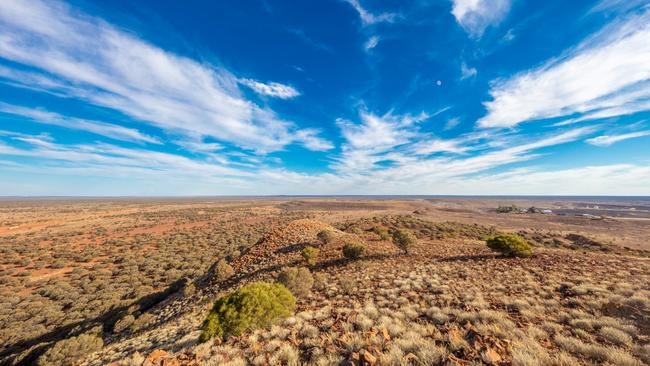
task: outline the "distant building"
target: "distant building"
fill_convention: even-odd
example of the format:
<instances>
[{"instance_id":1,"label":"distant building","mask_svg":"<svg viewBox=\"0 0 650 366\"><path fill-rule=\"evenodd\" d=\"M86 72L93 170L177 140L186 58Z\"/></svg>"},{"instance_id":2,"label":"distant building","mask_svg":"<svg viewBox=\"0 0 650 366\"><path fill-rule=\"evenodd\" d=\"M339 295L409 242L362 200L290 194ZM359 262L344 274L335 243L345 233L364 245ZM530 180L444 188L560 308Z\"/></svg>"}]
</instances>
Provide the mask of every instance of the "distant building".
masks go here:
<instances>
[{"instance_id":1,"label":"distant building","mask_svg":"<svg viewBox=\"0 0 650 366\"><path fill-rule=\"evenodd\" d=\"M553 212L552 210L548 209L544 209L540 211L544 214L552 214Z\"/></svg>"}]
</instances>

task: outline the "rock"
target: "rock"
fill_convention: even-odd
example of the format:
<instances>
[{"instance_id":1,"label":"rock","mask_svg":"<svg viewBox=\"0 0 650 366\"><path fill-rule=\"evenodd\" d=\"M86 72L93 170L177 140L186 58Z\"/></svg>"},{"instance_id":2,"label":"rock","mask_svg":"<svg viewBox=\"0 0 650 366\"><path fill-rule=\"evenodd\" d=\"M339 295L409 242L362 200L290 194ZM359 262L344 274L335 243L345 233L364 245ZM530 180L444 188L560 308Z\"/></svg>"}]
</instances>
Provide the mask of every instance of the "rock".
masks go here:
<instances>
[{"instance_id":1,"label":"rock","mask_svg":"<svg viewBox=\"0 0 650 366\"><path fill-rule=\"evenodd\" d=\"M370 365L375 365L377 361L377 357L373 356L370 352L366 351L362 351L361 358L362 356L362 361L369 364Z\"/></svg>"},{"instance_id":2,"label":"rock","mask_svg":"<svg viewBox=\"0 0 650 366\"><path fill-rule=\"evenodd\" d=\"M174 359L174 357L167 352L160 349L156 349L148 355L144 362L142 366L178 366L179 362Z\"/></svg>"},{"instance_id":3,"label":"rock","mask_svg":"<svg viewBox=\"0 0 650 366\"><path fill-rule=\"evenodd\" d=\"M484 351L482 355L482 358L484 362L491 365L495 365L502 361L502 357L496 351L491 348L487 347Z\"/></svg>"}]
</instances>

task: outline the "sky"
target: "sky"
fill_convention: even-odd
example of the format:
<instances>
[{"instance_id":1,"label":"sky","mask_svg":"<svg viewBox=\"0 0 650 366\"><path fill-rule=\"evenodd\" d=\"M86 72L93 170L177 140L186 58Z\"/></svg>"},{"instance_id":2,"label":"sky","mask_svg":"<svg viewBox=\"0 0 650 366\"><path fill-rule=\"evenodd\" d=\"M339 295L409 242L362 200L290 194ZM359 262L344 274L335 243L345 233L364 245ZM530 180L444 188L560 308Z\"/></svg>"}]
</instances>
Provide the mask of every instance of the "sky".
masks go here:
<instances>
[{"instance_id":1,"label":"sky","mask_svg":"<svg viewBox=\"0 0 650 366\"><path fill-rule=\"evenodd\" d=\"M59 195L121 196L218 195L650 195L650 1L628 0L573 1L475 0L313 0L181 1L1 0L0 5L0 196Z\"/></svg>"}]
</instances>

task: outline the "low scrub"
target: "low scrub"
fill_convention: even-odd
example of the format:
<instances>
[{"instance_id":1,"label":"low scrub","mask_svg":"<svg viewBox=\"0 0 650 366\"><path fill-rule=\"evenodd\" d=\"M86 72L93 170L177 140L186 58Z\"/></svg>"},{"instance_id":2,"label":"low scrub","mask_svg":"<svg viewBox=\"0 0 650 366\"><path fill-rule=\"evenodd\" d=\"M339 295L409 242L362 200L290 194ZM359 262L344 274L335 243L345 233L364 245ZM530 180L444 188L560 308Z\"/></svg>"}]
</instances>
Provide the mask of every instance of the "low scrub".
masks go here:
<instances>
[{"instance_id":1,"label":"low scrub","mask_svg":"<svg viewBox=\"0 0 650 366\"><path fill-rule=\"evenodd\" d=\"M220 260L219 260L215 268L214 269L214 274L217 281L223 281L233 276L234 275L234 271L232 267L226 260L222 259Z\"/></svg>"},{"instance_id":2,"label":"low scrub","mask_svg":"<svg viewBox=\"0 0 650 366\"><path fill-rule=\"evenodd\" d=\"M104 344L102 338L93 334L81 334L81 335L59 341L38 358L38 366L51 366L72 365L81 357L94 352L101 350Z\"/></svg>"},{"instance_id":3,"label":"low scrub","mask_svg":"<svg viewBox=\"0 0 650 366\"><path fill-rule=\"evenodd\" d=\"M363 253L365 249L365 248L361 243L355 242L348 242L343 246L342 251L345 258L354 260L360 258Z\"/></svg>"},{"instance_id":4,"label":"low scrub","mask_svg":"<svg viewBox=\"0 0 650 366\"><path fill-rule=\"evenodd\" d=\"M302 297L308 295L314 283L314 278L307 268L302 267L300 268L289 268L282 271L278 277L278 282L285 286L293 294L298 297Z\"/></svg>"},{"instance_id":5,"label":"low scrub","mask_svg":"<svg viewBox=\"0 0 650 366\"><path fill-rule=\"evenodd\" d=\"M320 231L317 235L318 240L323 244L328 244L333 243L336 237L334 231L330 229L327 229Z\"/></svg>"},{"instance_id":6,"label":"low scrub","mask_svg":"<svg viewBox=\"0 0 650 366\"><path fill-rule=\"evenodd\" d=\"M202 326L202 332L199 339L202 343L214 337L238 336L245 331L260 328L269 327L278 321L291 315L295 308L296 302L294 297L286 287L278 283L255 282L247 285L218 299Z\"/></svg>"},{"instance_id":7,"label":"low scrub","mask_svg":"<svg viewBox=\"0 0 650 366\"><path fill-rule=\"evenodd\" d=\"M390 234L389 229L383 226L375 226L373 229L374 232L378 235L381 240L387 240L391 239L391 235Z\"/></svg>"},{"instance_id":8,"label":"low scrub","mask_svg":"<svg viewBox=\"0 0 650 366\"><path fill-rule=\"evenodd\" d=\"M393 232L393 241L397 247L399 247L405 254L409 254L413 246L417 243L417 239L415 235L411 231L404 229L398 229Z\"/></svg>"},{"instance_id":9,"label":"low scrub","mask_svg":"<svg viewBox=\"0 0 650 366\"><path fill-rule=\"evenodd\" d=\"M527 257L532 255L532 247L525 239L518 235L514 234L500 234L487 239L486 243L489 248L493 250L501 253L506 256L515 257Z\"/></svg>"},{"instance_id":10,"label":"low scrub","mask_svg":"<svg viewBox=\"0 0 650 366\"><path fill-rule=\"evenodd\" d=\"M319 249L311 246L306 246L301 252L301 254L304 260L310 265L315 265L320 251Z\"/></svg>"}]
</instances>

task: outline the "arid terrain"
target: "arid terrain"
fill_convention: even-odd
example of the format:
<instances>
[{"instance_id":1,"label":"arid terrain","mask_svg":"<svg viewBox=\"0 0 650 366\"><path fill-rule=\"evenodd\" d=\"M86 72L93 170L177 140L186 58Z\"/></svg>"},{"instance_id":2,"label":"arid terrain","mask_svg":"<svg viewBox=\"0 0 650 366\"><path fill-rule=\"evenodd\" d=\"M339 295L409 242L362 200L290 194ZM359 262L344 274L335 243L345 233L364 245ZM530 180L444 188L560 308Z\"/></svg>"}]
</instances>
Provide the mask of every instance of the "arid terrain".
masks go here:
<instances>
[{"instance_id":1,"label":"arid terrain","mask_svg":"<svg viewBox=\"0 0 650 366\"><path fill-rule=\"evenodd\" d=\"M77 365L409 365L642 365L650 363L650 199L556 198L354 198L279 197L275 198L99 199L3 199L0 207L0 364ZM204 320L216 299L248 283L277 281L279 273L302 266L310 273L299 278L301 289L289 287L296 299L295 311L268 327L248 330L239 335L198 342ZM516 233L533 245L533 255L525 258L505 257L487 248L485 239L500 233ZM407 229L418 239L406 254L386 233ZM343 257L342 248L349 242L360 243L365 249L357 260ZM308 246L320 249L316 259L308 264L300 253ZM323 230L333 234L327 241L318 237ZM232 273L221 274L223 265Z\"/></svg>"}]
</instances>

